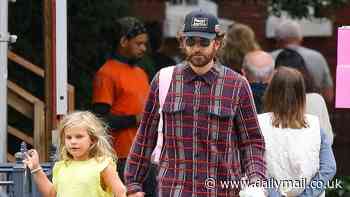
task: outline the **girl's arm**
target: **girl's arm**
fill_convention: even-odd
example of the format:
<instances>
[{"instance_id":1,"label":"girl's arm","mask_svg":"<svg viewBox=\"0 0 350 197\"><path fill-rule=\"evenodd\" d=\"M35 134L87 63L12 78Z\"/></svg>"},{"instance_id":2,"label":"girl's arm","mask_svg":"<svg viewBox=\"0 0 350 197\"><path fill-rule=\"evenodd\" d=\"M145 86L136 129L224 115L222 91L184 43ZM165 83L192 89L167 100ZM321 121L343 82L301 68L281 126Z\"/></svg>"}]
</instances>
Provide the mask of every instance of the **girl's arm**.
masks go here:
<instances>
[{"instance_id":1,"label":"girl's arm","mask_svg":"<svg viewBox=\"0 0 350 197\"><path fill-rule=\"evenodd\" d=\"M36 150L32 149L31 148L25 156L27 158L23 160L24 163L30 170L34 180L39 190L42 194L43 196L48 197L54 197L56 196L56 192L53 185L47 177L40 166L39 161L39 156Z\"/></svg>"},{"instance_id":2,"label":"girl's arm","mask_svg":"<svg viewBox=\"0 0 350 197\"><path fill-rule=\"evenodd\" d=\"M33 174L32 175L36 184L37 184L39 190L44 197L56 197L56 192L53 185L47 177L43 170L39 170L39 171Z\"/></svg>"},{"instance_id":3,"label":"girl's arm","mask_svg":"<svg viewBox=\"0 0 350 197\"><path fill-rule=\"evenodd\" d=\"M101 175L103 182L107 187L107 188L111 188L112 191L115 197L126 197L126 188L120 179L117 173L116 174L116 169L112 166L114 165L109 164L101 173Z\"/></svg>"}]
</instances>

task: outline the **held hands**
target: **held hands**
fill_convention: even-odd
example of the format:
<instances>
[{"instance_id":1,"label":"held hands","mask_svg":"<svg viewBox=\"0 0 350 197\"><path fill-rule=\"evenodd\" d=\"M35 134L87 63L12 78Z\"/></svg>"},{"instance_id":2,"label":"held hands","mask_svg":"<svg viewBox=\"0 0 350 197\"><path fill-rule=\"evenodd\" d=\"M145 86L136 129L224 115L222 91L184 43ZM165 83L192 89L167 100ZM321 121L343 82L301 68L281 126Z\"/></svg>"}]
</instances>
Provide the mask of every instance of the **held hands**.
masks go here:
<instances>
[{"instance_id":1,"label":"held hands","mask_svg":"<svg viewBox=\"0 0 350 197\"><path fill-rule=\"evenodd\" d=\"M135 193L129 194L128 197L144 197L145 195L145 193L143 192L137 192Z\"/></svg>"},{"instance_id":2,"label":"held hands","mask_svg":"<svg viewBox=\"0 0 350 197\"><path fill-rule=\"evenodd\" d=\"M32 171L40 168L39 160L39 156L36 150L32 149L30 150L29 151L25 153L25 159L23 161L24 164Z\"/></svg>"}]
</instances>

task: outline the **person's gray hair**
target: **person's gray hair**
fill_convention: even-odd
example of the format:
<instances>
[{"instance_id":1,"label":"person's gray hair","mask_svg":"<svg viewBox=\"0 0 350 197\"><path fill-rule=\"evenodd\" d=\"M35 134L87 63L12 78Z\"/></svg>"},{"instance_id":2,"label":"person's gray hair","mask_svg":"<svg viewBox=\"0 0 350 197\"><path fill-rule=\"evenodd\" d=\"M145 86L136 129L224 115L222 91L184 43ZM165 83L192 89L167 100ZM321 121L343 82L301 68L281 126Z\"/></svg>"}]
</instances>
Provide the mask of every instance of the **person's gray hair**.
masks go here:
<instances>
[{"instance_id":1,"label":"person's gray hair","mask_svg":"<svg viewBox=\"0 0 350 197\"><path fill-rule=\"evenodd\" d=\"M266 82L266 81L273 73L275 66L274 62L270 65L269 65L262 67L258 67L251 64L247 59L248 58L244 58L243 64L242 67L246 72L247 75L254 78L255 80L255 82Z\"/></svg>"},{"instance_id":2,"label":"person's gray hair","mask_svg":"<svg viewBox=\"0 0 350 197\"><path fill-rule=\"evenodd\" d=\"M291 20L285 20L278 25L275 30L275 38L278 40L284 40L290 38L302 38L302 34L300 25L296 22Z\"/></svg>"}]
</instances>

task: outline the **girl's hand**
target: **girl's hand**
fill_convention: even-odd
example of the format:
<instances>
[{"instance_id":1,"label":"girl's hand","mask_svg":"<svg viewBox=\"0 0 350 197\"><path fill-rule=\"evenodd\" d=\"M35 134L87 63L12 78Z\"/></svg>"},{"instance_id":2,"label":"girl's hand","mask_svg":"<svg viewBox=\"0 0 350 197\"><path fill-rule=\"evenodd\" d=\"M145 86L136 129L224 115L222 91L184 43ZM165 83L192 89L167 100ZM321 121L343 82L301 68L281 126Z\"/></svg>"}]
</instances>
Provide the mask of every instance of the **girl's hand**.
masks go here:
<instances>
[{"instance_id":1,"label":"girl's hand","mask_svg":"<svg viewBox=\"0 0 350 197\"><path fill-rule=\"evenodd\" d=\"M112 191L115 197L126 197L126 188L120 179L113 165L109 164L101 173L103 184L112 189Z\"/></svg>"},{"instance_id":2,"label":"girl's hand","mask_svg":"<svg viewBox=\"0 0 350 197\"><path fill-rule=\"evenodd\" d=\"M143 192L135 192L137 193L129 194L128 197L144 197L145 195L145 193Z\"/></svg>"},{"instance_id":3,"label":"girl's hand","mask_svg":"<svg viewBox=\"0 0 350 197\"><path fill-rule=\"evenodd\" d=\"M23 162L30 170L36 169L40 166L39 161L39 156L36 150L34 149L33 149L29 150L29 151L25 153L25 160L24 158Z\"/></svg>"}]
</instances>

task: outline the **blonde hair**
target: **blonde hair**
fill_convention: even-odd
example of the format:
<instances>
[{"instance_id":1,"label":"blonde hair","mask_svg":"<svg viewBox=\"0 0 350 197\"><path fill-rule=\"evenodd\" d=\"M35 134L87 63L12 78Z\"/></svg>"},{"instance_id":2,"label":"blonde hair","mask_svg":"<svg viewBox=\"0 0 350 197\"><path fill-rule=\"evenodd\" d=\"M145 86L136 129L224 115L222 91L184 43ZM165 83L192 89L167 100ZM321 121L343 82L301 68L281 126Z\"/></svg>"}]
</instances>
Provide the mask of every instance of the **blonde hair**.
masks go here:
<instances>
[{"instance_id":1,"label":"blonde hair","mask_svg":"<svg viewBox=\"0 0 350 197\"><path fill-rule=\"evenodd\" d=\"M77 127L85 127L87 132L91 139L95 143L90 147L92 147L89 152L89 157L98 159L106 157L111 157L115 160L117 159L114 151L109 142L109 137L107 134L107 128L106 124L92 113L88 111L75 111L65 116L60 122L58 128L60 135L59 149L60 153L60 160L68 161L73 159L72 155L68 152L65 143L65 131L70 128Z\"/></svg>"},{"instance_id":2,"label":"blonde hair","mask_svg":"<svg viewBox=\"0 0 350 197\"><path fill-rule=\"evenodd\" d=\"M247 25L239 23L234 23L229 26L227 32L224 37L222 45L218 52L218 58L220 62L224 65L232 68L235 70L240 72L241 67L243 63L244 56L249 52L257 50L260 50L260 46L256 40L254 31Z\"/></svg>"}]
</instances>

